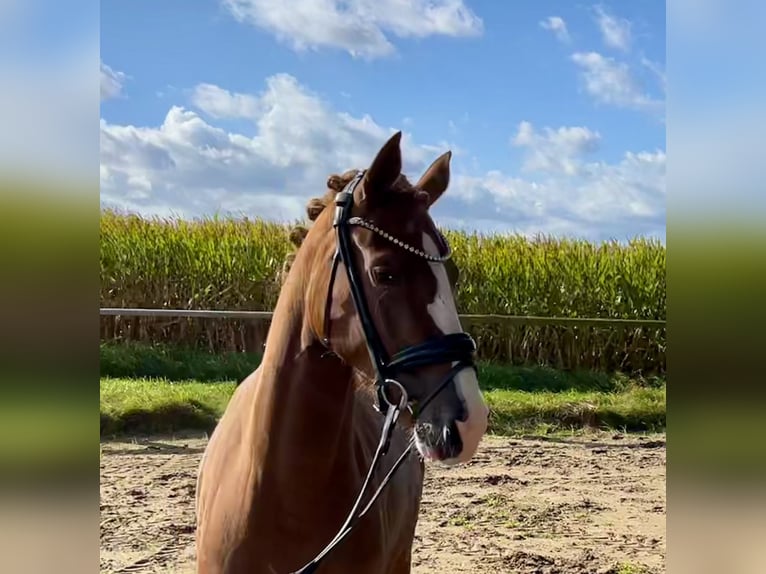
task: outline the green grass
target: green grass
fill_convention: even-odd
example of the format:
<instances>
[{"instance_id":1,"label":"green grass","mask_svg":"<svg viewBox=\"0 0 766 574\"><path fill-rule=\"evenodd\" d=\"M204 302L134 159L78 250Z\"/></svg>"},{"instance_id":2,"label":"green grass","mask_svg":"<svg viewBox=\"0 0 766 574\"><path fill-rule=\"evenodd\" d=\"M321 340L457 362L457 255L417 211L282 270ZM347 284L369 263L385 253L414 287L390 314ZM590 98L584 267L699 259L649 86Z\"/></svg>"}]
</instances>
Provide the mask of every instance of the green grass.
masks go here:
<instances>
[{"instance_id":1,"label":"green grass","mask_svg":"<svg viewBox=\"0 0 766 574\"><path fill-rule=\"evenodd\" d=\"M616 393L569 391L558 393L496 389L485 391L485 396L491 411L489 433L512 435L528 433L552 433L574 429L591 428L610 428L631 431L660 431L665 425L665 389L637 389ZM222 413L236 385L232 382L205 383L193 381L178 382L159 379L125 379L103 378L101 382L101 435L166 433L193 429L211 431Z\"/></svg>"},{"instance_id":2,"label":"green grass","mask_svg":"<svg viewBox=\"0 0 766 574\"><path fill-rule=\"evenodd\" d=\"M159 379L117 379L107 378L100 381L100 415L101 435L116 435L128 433L147 434L159 434L187 430L200 430L211 431L224 410L236 386L234 382L226 383L178 382Z\"/></svg>"},{"instance_id":3,"label":"green grass","mask_svg":"<svg viewBox=\"0 0 766 574\"><path fill-rule=\"evenodd\" d=\"M261 359L259 354L232 352L214 353L177 345L102 342L100 346L100 377L117 378L156 378L174 381L187 381L192 380L202 382L229 381L241 381L257 368ZM564 371L545 366L511 366L479 360L479 377L484 388L488 390L513 390L535 392L543 391L558 392L572 390L583 391L620 392L636 388L662 388L665 383L663 378L654 376L645 378L631 377L621 373L607 373L595 371Z\"/></svg>"},{"instance_id":4,"label":"green grass","mask_svg":"<svg viewBox=\"0 0 766 574\"><path fill-rule=\"evenodd\" d=\"M546 366L513 366L484 361L479 361L479 377L484 390L512 390L532 392L597 391L604 393L624 392L637 388L664 388L666 379L658 376L644 377L631 377L622 373L608 373L584 370L572 371L559 370Z\"/></svg>"},{"instance_id":5,"label":"green grass","mask_svg":"<svg viewBox=\"0 0 766 574\"><path fill-rule=\"evenodd\" d=\"M538 434L585 428L620 429L627 431L661 431L665 425L665 388L635 388L621 393L569 391L561 392L533 392L502 390L485 391L484 396L490 408L490 433L512 435L527 432Z\"/></svg>"},{"instance_id":6,"label":"green grass","mask_svg":"<svg viewBox=\"0 0 766 574\"><path fill-rule=\"evenodd\" d=\"M101 435L169 433L184 430L212 431L237 384L258 366L261 357L253 354L235 353L212 354L193 349L164 345L155 345L102 343L101 348L101 374L100 397ZM577 372L558 371L547 367L519 367L479 362L479 380L490 409L490 432L504 435L552 433L589 428L606 428L630 431L658 431L665 427L665 381L660 378L630 378L625 375L583 371Z\"/></svg>"},{"instance_id":7,"label":"green grass","mask_svg":"<svg viewBox=\"0 0 766 574\"><path fill-rule=\"evenodd\" d=\"M100 372L102 377L123 378L162 378L174 381L194 380L202 382L225 381L241 381L260 364L261 357L257 354L229 352L219 353L211 353L181 346L171 345L149 345L138 343L113 343L107 342L100 345Z\"/></svg>"}]
</instances>

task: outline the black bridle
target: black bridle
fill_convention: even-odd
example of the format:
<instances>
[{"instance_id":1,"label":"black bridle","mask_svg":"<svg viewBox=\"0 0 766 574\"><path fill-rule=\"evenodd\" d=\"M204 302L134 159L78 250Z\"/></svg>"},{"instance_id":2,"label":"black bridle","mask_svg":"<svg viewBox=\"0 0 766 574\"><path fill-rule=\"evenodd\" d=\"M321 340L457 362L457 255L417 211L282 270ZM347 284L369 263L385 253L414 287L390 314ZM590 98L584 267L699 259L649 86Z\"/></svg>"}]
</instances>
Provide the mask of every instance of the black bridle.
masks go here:
<instances>
[{"instance_id":1,"label":"black bridle","mask_svg":"<svg viewBox=\"0 0 766 574\"><path fill-rule=\"evenodd\" d=\"M323 559L347 536L362 517L366 514L412 449L415 441L414 435L401 455L394 463L364 508L358 512L374 471L383 456L387 453L395 424L401 412L407 409L415 420L430 402L452 381L459 371L468 368L476 369L473 357L476 347L474 340L466 333L457 333L442 335L404 349L389 357L377 331L365 298L360 274L355 267L352 251L351 227L356 225L368 228L403 248L430 261L443 262L451 257L451 253L441 256L430 255L391 236L366 220L351 216L354 191L364 176L365 171L360 171L335 198L335 211L333 225L336 231L337 248L333 258L325 314L325 345L329 347L329 334L333 287L339 263L344 263L352 296L362 327L376 377L377 410L385 415L379 443L359 495L345 522L333 540L310 563L291 574L309 574L315 572ZM396 378L399 374L425 366L453 362L453 367L431 393L424 399L418 402L411 401L405 388ZM391 386L399 392L398 399L389 397Z\"/></svg>"}]
</instances>

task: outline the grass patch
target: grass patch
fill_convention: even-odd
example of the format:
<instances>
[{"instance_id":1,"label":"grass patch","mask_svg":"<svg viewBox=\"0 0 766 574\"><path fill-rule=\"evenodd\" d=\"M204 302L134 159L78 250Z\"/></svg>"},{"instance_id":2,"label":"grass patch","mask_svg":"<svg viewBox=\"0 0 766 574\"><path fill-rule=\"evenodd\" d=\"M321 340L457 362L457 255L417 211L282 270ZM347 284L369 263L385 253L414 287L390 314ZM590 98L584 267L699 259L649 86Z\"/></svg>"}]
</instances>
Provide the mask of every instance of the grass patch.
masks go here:
<instances>
[{"instance_id":1,"label":"grass patch","mask_svg":"<svg viewBox=\"0 0 766 574\"><path fill-rule=\"evenodd\" d=\"M260 355L241 353L213 354L202 350L169 345L101 343L101 435L166 433L187 430L212 430L238 383L260 365ZM522 367L480 362L479 379L490 409L490 432L497 434L551 434L591 428L608 428L629 431L660 431L665 427L665 381L660 378L630 378L623 374L610 374L588 371L570 372L544 367Z\"/></svg>"},{"instance_id":2,"label":"grass patch","mask_svg":"<svg viewBox=\"0 0 766 574\"><path fill-rule=\"evenodd\" d=\"M257 368L261 359L260 355L247 353L212 353L197 349L174 345L102 342L100 346L100 369L101 377L118 378L158 378L173 381L188 381L192 380L201 382L224 381L241 381Z\"/></svg>"},{"instance_id":3,"label":"grass patch","mask_svg":"<svg viewBox=\"0 0 766 574\"><path fill-rule=\"evenodd\" d=\"M101 379L100 392L100 435L171 433L182 430L200 430L211 431L222 414L235 388L235 383L224 383L180 382L164 380L134 379Z\"/></svg>"},{"instance_id":4,"label":"grass patch","mask_svg":"<svg viewBox=\"0 0 766 574\"><path fill-rule=\"evenodd\" d=\"M491 410L489 433L511 435L535 433L549 434L553 432L587 428L611 428L629 431L658 431L665 427L665 388L636 388L619 393L570 391L560 392L530 392L511 389L489 389L484 392ZM104 378L101 382L101 435L170 433L185 430L199 430L212 431L236 386L234 382L223 383L181 382L162 379L126 379Z\"/></svg>"},{"instance_id":5,"label":"grass patch","mask_svg":"<svg viewBox=\"0 0 766 574\"><path fill-rule=\"evenodd\" d=\"M515 366L489 362L479 362L479 377L482 388L486 391L497 390L514 390L530 392L541 392L594 391L606 393L623 392L637 388L659 389L665 386L664 378L654 376L646 378L640 377L630 377L622 373L608 373L584 370L578 371L565 371L543 366Z\"/></svg>"},{"instance_id":6,"label":"grass patch","mask_svg":"<svg viewBox=\"0 0 766 574\"><path fill-rule=\"evenodd\" d=\"M262 356L252 353L211 353L203 350L174 345L103 342L100 347L100 377L115 378L158 378L173 381L241 381L257 368ZM532 367L514 366L481 361L479 365L479 379L484 390L514 390L532 392L558 392L573 391L622 392L637 388L664 388L665 380L659 377L644 378L627 376L621 373L610 374L596 371L564 371L542 366Z\"/></svg>"},{"instance_id":7,"label":"grass patch","mask_svg":"<svg viewBox=\"0 0 766 574\"><path fill-rule=\"evenodd\" d=\"M490 408L490 433L512 435L524 433L547 434L574 429L619 429L630 432L643 431L657 432L664 429L666 421L666 388L640 388L636 387L619 393L607 392L587 392L572 390L557 393L551 392L531 392L512 390L484 390L484 396Z\"/></svg>"}]
</instances>

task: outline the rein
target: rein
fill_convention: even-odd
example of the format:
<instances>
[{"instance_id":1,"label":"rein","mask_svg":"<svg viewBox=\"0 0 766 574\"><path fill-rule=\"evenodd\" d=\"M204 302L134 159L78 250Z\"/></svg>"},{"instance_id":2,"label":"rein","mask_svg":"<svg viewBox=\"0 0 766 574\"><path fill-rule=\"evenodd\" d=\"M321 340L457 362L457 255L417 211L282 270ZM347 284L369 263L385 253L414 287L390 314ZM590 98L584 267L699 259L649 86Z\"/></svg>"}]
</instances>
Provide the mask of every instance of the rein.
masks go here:
<instances>
[{"instance_id":1,"label":"rein","mask_svg":"<svg viewBox=\"0 0 766 574\"><path fill-rule=\"evenodd\" d=\"M443 262L451 258L451 252L441 256L430 255L386 233L372 223L358 217L351 217L354 191L366 172L360 171L336 196L333 226L336 231L337 248L333 258L325 310L325 332L324 343L329 349L330 337L330 314L333 288L339 263L344 263L353 300L365 335L365 339L375 372L378 411L385 414L380 440L360 492L345 522L336 535L324 549L306 565L291 574L310 574L316 571L322 561L352 530L370 509L392 477L406 459L415 443L414 433L401 454L393 464L365 506L359 511L375 470L388 451L392 434L400 413L408 409L414 420L460 371L466 368L477 369L472 358L477 345L467 333L456 333L439 336L402 350L389 357L383 345L367 305L360 276L353 262L351 235L351 226L362 226L385 238L400 247L422 258L436 262ZM432 393L420 402L411 401L407 390L396 378L399 373L428 365L451 362L453 366ZM398 400L392 400L386 390L393 386L399 393Z\"/></svg>"}]
</instances>

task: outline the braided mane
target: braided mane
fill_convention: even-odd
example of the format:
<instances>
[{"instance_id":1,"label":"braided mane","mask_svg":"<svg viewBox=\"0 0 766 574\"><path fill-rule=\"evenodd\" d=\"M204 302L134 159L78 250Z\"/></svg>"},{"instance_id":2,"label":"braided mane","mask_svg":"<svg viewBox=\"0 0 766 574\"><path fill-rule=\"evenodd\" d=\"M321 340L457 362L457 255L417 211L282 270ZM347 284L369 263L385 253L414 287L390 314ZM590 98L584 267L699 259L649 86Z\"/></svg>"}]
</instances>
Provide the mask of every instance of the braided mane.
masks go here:
<instances>
[{"instance_id":1,"label":"braided mane","mask_svg":"<svg viewBox=\"0 0 766 574\"><path fill-rule=\"evenodd\" d=\"M330 175L327 180L327 190L323 196L309 200L306 207L307 217L310 222L314 222L324 210L328 206L332 204L336 194L344 189L359 172L355 168L340 174ZM287 255L279 276L279 282L281 287L288 274L297 252L308 233L308 226L301 223L294 225L289 234L289 238L295 249ZM413 188L405 176L400 175L393 187L397 192L411 192Z\"/></svg>"}]
</instances>

